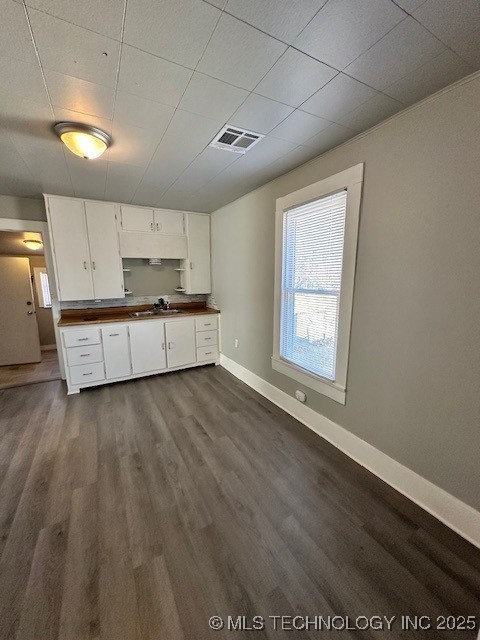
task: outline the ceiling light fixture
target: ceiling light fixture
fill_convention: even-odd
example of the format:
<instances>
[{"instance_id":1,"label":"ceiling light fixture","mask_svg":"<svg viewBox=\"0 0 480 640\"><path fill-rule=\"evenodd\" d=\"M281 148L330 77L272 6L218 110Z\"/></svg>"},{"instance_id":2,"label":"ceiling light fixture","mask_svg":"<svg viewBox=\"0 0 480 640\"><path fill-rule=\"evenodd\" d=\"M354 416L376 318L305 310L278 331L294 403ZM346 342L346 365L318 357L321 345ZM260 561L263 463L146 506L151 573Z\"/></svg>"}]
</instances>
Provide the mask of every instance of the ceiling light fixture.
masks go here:
<instances>
[{"instance_id":1,"label":"ceiling light fixture","mask_svg":"<svg viewBox=\"0 0 480 640\"><path fill-rule=\"evenodd\" d=\"M86 159L94 159L100 157L112 143L111 137L103 131L95 127L79 123L65 122L59 122L54 125L55 132L70 151L76 155Z\"/></svg>"},{"instance_id":2,"label":"ceiling light fixture","mask_svg":"<svg viewBox=\"0 0 480 640\"><path fill-rule=\"evenodd\" d=\"M42 242L38 240L32 239L28 239L23 241L24 243L27 247L28 248L32 250L39 250L42 246Z\"/></svg>"}]
</instances>

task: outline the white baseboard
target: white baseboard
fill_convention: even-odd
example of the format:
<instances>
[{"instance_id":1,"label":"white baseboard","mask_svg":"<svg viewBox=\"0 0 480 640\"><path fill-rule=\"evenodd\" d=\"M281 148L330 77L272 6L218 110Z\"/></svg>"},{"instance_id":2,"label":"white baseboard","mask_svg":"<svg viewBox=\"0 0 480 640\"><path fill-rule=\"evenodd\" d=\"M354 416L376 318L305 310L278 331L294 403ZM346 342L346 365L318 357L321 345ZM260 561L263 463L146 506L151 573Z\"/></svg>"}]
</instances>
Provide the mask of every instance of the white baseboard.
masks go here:
<instances>
[{"instance_id":1,"label":"white baseboard","mask_svg":"<svg viewBox=\"0 0 480 640\"><path fill-rule=\"evenodd\" d=\"M339 449L358 463L425 510L471 543L480 548L480 512L411 470L350 432L282 391L221 353L219 362L225 369Z\"/></svg>"},{"instance_id":2,"label":"white baseboard","mask_svg":"<svg viewBox=\"0 0 480 640\"><path fill-rule=\"evenodd\" d=\"M41 351L48 351L55 350L57 349L57 345L55 344L52 344L48 345L41 345Z\"/></svg>"}]
</instances>

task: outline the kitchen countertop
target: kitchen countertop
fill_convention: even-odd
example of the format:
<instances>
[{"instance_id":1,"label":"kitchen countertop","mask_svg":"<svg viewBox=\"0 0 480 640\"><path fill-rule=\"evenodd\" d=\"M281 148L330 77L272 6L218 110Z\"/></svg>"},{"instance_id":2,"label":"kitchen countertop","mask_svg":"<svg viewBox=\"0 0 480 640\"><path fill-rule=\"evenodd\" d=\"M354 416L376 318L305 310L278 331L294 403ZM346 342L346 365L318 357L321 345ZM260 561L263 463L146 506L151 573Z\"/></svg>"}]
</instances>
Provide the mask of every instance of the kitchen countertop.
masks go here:
<instances>
[{"instance_id":1,"label":"kitchen countertop","mask_svg":"<svg viewBox=\"0 0 480 640\"><path fill-rule=\"evenodd\" d=\"M204 303L180 303L171 305L171 309L178 309L180 313L170 314L163 314L148 316L137 317L130 315L134 312L139 311L143 311L151 309L153 305L141 305L125 307L113 307L82 309L71 309L62 311L60 319L58 323L59 327L88 325L92 324L148 320L162 318L166 319L170 318L185 317L209 314L220 314L219 310L206 307Z\"/></svg>"}]
</instances>

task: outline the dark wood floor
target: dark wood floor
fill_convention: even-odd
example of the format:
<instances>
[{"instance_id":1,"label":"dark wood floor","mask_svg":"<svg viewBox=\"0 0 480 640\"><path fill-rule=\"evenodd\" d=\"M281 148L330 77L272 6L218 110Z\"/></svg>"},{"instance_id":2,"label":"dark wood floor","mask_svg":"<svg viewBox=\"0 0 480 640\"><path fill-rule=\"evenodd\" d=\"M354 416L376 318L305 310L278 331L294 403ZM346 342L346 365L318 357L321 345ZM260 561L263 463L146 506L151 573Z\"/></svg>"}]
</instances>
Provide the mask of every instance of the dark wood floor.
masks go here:
<instances>
[{"instance_id":1,"label":"dark wood floor","mask_svg":"<svg viewBox=\"0 0 480 640\"><path fill-rule=\"evenodd\" d=\"M392 638L474 638L475 632L433 630L426 632L402 631L399 618L403 615L432 617L480 615L480 552L468 544L219 367L212 366L93 389L67 398L62 381L0 391L0 494L0 638L12 640L200 640L212 638ZM398 616L392 631L274 631L271 616L316 616ZM257 631L212 631L207 624L212 616L265 616L267 628Z\"/></svg>"}]
</instances>

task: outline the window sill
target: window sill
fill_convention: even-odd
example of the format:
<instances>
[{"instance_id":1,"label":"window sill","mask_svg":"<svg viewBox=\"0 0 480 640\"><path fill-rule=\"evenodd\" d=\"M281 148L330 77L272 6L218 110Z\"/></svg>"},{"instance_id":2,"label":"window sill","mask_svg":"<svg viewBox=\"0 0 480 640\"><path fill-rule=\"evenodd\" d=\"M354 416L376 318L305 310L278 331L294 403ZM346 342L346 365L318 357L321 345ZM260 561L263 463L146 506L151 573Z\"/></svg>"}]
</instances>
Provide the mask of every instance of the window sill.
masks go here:
<instances>
[{"instance_id":1,"label":"window sill","mask_svg":"<svg viewBox=\"0 0 480 640\"><path fill-rule=\"evenodd\" d=\"M277 357L272 356L272 368L277 371L324 395L343 405L346 403L346 390L333 382L329 382L312 374L300 368Z\"/></svg>"}]
</instances>

